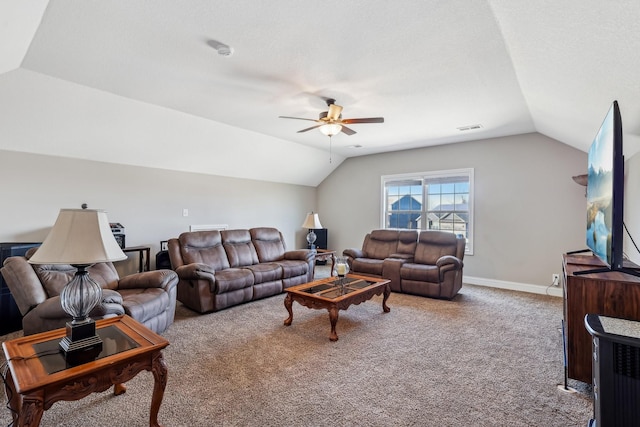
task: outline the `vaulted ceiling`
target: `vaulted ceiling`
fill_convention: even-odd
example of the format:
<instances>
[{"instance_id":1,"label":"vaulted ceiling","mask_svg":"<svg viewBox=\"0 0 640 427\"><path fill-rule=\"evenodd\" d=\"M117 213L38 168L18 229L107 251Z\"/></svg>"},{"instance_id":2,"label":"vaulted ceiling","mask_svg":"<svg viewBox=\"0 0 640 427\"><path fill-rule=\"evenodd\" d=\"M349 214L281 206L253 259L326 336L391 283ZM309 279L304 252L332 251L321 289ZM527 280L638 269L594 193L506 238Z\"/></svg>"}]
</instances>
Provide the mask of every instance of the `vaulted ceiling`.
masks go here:
<instances>
[{"instance_id":1,"label":"vaulted ceiling","mask_svg":"<svg viewBox=\"0 0 640 427\"><path fill-rule=\"evenodd\" d=\"M327 0L321 2L240 0L108 0L3 0L0 4L0 149L315 186L347 157L426 146L537 132L586 152L613 99L618 99L622 113L627 157L640 149L640 3L636 0L455 0L349 1ZM330 139L316 130L296 133L314 122L278 118L282 115L316 119L326 108L327 97L335 98L345 118L384 116L383 124L353 124L354 135L339 134ZM226 57L217 52L222 42L234 51Z\"/></svg>"}]
</instances>

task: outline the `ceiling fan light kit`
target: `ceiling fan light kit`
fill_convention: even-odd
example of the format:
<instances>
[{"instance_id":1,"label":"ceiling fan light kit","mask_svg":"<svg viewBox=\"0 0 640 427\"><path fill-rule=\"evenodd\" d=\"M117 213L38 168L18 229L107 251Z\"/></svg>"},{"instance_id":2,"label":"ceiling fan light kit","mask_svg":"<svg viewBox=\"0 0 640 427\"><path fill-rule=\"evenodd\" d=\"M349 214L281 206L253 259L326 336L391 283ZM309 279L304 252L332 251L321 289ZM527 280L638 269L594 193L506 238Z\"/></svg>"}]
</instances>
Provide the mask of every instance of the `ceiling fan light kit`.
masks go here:
<instances>
[{"instance_id":1,"label":"ceiling fan light kit","mask_svg":"<svg viewBox=\"0 0 640 427\"><path fill-rule=\"evenodd\" d=\"M340 132L342 130L342 126L340 124L332 123L328 123L330 124L325 124L320 126L319 128L320 132L329 137L333 136Z\"/></svg>"}]
</instances>

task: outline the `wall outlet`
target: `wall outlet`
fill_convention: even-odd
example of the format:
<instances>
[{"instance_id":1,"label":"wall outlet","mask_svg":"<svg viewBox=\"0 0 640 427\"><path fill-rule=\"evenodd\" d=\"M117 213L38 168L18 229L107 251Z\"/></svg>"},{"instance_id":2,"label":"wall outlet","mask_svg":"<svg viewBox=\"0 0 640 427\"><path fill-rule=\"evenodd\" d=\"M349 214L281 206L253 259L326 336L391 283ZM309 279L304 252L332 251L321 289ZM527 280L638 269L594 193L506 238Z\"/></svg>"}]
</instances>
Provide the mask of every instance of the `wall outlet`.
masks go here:
<instances>
[{"instance_id":1,"label":"wall outlet","mask_svg":"<svg viewBox=\"0 0 640 427\"><path fill-rule=\"evenodd\" d=\"M559 274L552 274L552 286L560 286L560 278Z\"/></svg>"},{"instance_id":2,"label":"wall outlet","mask_svg":"<svg viewBox=\"0 0 640 427\"><path fill-rule=\"evenodd\" d=\"M183 217L188 217L189 213L189 210L186 208L184 208L182 213Z\"/></svg>"}]
</instances>

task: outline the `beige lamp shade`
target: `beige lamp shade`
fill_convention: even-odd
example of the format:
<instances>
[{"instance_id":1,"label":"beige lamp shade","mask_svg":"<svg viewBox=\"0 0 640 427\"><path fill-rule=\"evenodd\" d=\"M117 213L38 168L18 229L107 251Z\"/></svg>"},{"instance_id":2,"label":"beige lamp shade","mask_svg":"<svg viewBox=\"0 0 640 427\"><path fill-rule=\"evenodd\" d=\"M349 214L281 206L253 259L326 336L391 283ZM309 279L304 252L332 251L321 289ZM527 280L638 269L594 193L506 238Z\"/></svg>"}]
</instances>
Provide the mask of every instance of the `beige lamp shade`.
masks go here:
<instances>
[{"instance_id":1,"label":"beige lamp shade","mask_svg":"<svg viewBox=\"0 0 640 427\"><path fill-rule=\"evenodd\" d=\"M302 223L302 228L311 229L319 229L323 228L323 227L320 222L318 214L316 213L310 212L312 213L307 214L306 218L303 224Z\"/></svg>"},{"instance_id":2,"label":"beige lamp shade","mask_svg":"<svg viewBox=\"0 0 640 427\"><path fill-rule=\"evenodd\" d=\"M123 260L127 258L119 246L114 237L105 211L101 210L79 209L61 209L55 224L42 244L28 262L34 264L62 264L81 265Z\"/></svg>"}]
</instances>

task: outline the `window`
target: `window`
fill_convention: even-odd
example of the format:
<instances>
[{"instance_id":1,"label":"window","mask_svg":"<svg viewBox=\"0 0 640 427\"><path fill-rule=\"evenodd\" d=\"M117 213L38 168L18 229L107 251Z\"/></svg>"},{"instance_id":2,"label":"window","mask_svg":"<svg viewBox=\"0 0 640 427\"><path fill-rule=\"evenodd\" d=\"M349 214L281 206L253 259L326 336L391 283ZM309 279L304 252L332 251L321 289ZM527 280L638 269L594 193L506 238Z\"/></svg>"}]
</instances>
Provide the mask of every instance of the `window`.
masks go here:
<instances>
[{"instance_id":1,"label":"window","mask_svg":"<svg viewBox=\"0 0 640 427\"><path fill-rule=\"evenodd\" d=\"M392 175L382 177L382 185L383 215L382 227L386 228L448 231L466 237L466 254L473 255L473 241L472 237L473 221L473 168L456 170L418 173L414 174Z\"/></svg>"}]
</instances>

